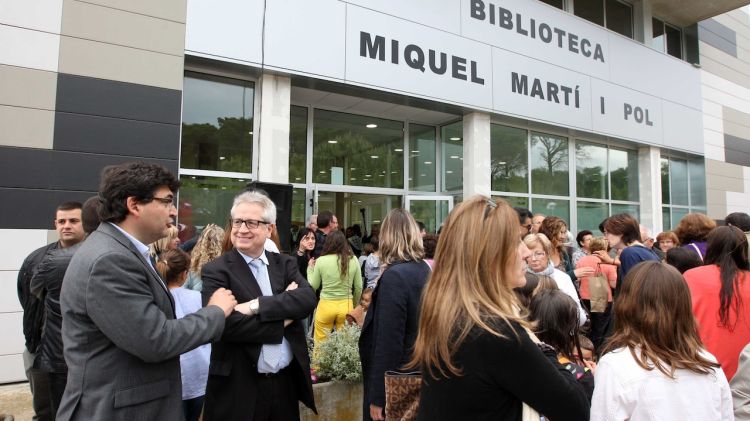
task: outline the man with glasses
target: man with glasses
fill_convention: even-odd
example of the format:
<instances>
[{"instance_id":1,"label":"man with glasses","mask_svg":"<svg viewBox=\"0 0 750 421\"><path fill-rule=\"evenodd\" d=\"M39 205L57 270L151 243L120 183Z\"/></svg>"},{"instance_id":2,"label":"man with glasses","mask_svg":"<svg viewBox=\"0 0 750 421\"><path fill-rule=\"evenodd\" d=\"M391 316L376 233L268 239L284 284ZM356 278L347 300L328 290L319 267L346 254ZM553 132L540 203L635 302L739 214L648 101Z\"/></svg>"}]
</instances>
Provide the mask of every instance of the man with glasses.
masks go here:
<instances>
[{"instance_id":1,"label":"man with glasses","mask_svg":"<svg viewBox=\"0 0 750 421\"><path fill-rule=\"evenodd\" d=\"M147 245L165 236L176 215L174 199L179 183L167 169L159 165L134 162L107 167L103 170L99 193L101 223L75 253L66 272L61 290L62 332L65 359L68 365L67 383L57 416L58 420L103 420L126 419L173 420L183 418L179 355L205 343L219 339L224 329L225 319L237 303L230 291L221 288L208 300L206 308L180 319L175 319L174 299L150 262Z\"/></svg>"},{"instance_id":2,"label":"man with glasses","mask_svg":"<svg viewBox=\"0 0 750 421\"><path fill-rule=\"evenodd\" d=\"M520 227L519 229L521 239L522 239L531 232L532 226L532 219L533 215L528 209L520 207L514 207L514 209L518 215Z\"/></svg>"},{"instance_id":3,"label":"man with glasses","mask_svg":"<svg viewBox=\"0 0 750 421\"><path fill-rule=\"evenodd\" d=\"M203 267L201 277L203 281L203 298L205 302L213 291L225 288L233 290L239 302L235 312L227 319L225 331L220 341L213 343L205 400L203 421L245 419L257 421L274 420L299 420L299 401L315 410L310 374L309 359L303 324L303 320L312 312L316 304L316 294L299 272L295 258L265 250L264 243L270 236L276 220L276 207L268 197L256 191L242 192L235 198L231 211L231 227L230 238L234 248Z\"/></svg>"}]
</instances>

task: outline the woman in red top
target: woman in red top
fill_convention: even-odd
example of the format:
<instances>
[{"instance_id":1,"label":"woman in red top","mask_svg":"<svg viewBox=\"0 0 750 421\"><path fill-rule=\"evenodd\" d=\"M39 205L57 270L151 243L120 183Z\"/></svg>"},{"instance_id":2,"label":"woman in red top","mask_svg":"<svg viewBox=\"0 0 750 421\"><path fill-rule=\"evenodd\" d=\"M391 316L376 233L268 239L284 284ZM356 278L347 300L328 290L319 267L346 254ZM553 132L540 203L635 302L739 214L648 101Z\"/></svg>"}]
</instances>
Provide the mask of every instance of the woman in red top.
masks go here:
<instances>
[{"instance_id":1,"label":"woman in red top","mask_svg":"<svg viewBox=\"0 0 750 421\"><path fill-rule=\"evenodd\" d=\"M684 276L691 291L693 312L698 322L700 335L708 351L716 356L729 380L733 377L737 369L739 355L744 346L750 342L750 308L744 304L750 297L750 284L748 256L748 242L744 233L736 227L716 227L708 236L705 265L685 272Z\"/></svg>"},{"instance_id":2,"label":"woman in red top","mask_svg":"<svg viewBox=\"0 0 750 421\"><path fill-rule=\"evenodd\" d=\"M591 327L589 337L594 344L596 351L600 348L611 315L612 299L612 289L615 288L617 280L617 265L603 263L601 259L595 252L601 250L607 252L607 242L605 238L601 237L596 237L591 239L589 244L590 254L580 258L576 265L576 269L585 267L594 269L596 274L600 273L607 278L610 288L608 291L608 303L604 312L592 313L590 301L590 276L581 276L580 293L581 301L584 306L590 313Z\"/></svg>"}]
</instances>

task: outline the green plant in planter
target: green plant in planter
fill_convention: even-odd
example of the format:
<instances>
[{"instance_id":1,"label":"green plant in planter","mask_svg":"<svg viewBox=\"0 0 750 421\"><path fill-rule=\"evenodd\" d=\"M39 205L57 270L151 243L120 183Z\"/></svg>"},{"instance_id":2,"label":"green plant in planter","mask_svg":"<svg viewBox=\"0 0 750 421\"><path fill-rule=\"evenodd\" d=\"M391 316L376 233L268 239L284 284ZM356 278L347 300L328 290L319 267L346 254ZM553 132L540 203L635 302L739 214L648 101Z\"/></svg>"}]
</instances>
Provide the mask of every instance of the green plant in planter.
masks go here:
<instances>
[{"instance_id":1,"label":"green plant in planter","mask_svg":"<svg viewBox=\"0 0 750 421\"><path fill-rule=\"evenodd\" d=\"M362 376L362 371L358 348L358 342L361 332L359 327L347 324L343 327L332 332L325 341L317 345L317 349L313 353L313 364L317 369L317 373L320 377L332 380L347 381L355 382L361 380Z\"/></svg>"}]
</instances>

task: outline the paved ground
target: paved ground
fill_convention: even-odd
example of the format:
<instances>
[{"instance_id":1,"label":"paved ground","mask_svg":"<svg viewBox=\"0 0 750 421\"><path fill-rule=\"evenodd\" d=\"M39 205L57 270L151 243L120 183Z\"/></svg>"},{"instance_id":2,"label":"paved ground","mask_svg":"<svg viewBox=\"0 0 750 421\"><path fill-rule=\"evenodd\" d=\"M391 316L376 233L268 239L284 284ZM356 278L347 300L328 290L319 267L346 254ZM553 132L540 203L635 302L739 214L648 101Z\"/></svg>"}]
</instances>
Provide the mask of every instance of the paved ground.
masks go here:
<instances>
[{"instance_id":1,"label":"paved ground","mask_svg":"<svg viewBox=\"0 0 750 421\"><path fill-rule=\"evenodd\" d=\"M9 414L14 416L14 421L31 421L33 413L31 405L31 396L28 383L21 383L0 385L0 415Z\"/></svg>"}]
</instances>

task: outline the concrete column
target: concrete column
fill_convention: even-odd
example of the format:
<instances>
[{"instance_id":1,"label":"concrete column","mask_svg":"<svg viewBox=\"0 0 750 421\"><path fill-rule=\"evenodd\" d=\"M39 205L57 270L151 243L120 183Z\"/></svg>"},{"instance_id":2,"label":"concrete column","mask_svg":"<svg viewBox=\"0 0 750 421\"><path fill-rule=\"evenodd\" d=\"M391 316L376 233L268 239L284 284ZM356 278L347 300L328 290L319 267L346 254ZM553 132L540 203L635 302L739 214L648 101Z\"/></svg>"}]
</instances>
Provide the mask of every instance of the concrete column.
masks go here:
<instances>
[{"instance_id":1,"label":"concrete column","mask_svg":"<svg viewBox=\"0 0 750 421\"><path fill-rule=\"evenodd\" d=\"M640 223L650 229L654 236L663 230L663 225L661 205L662 188L661 187L660 148L651 146L641 146L638 151L639 185L640 207Z\"/></svg>"},{"instance_id":2,"label":"concrete column","mask_svg":"<svg viewBox=\"0 0 750 421\"><path fill-rule=\"evenodd\" d=\"M486 113L474 112L464 116L463 121L463 195L465 199L477 194L489 196L491 188L491 153L490 130L490 115Z\"/></svg>"},{"instance_id":3,"label":"concrete column","mask_svg":"<svg viewBox=\"0 0 750 421\"><path fill-rule=\"evenodd\" d=\"M288 77L269 74L264 74L260 80L260 109L256 115L259 120L259 137L257 153L258 157L258 181L277 183L289 183L289 140L291 93L291 79Z\"/></svg>"}]
</instances>

